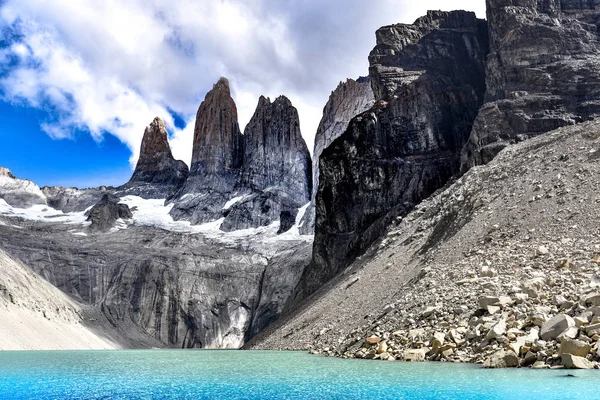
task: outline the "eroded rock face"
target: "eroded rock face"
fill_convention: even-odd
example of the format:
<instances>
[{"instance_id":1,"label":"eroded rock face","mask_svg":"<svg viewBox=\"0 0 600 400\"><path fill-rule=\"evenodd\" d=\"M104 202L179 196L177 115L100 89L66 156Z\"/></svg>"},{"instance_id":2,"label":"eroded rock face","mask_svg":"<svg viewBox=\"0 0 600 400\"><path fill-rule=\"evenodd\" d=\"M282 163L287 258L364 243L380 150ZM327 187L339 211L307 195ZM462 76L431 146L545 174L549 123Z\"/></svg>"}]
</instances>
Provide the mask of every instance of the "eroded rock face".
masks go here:
<instances>
[{"instance_id":1,"label":"eroded rock face","mask_svg":"<svg viewBox=\"0 0 600 400\"><path fill-rule=\"evenodd\" d=\"M380 236L389 219L407 212L416 204L442 186L459 171L461 150L467 139L484 94L484 60L487 53L487 29L485 21L478 20L473 12L450 12L431 12L411 25L395 25L381 28L377 33L377 45L370 55L372 87L377 101L374 107L353 119L347 130L322 153L319 163L321 176L316 201L316 225L313 263L304 275L299 292L307 296L336 274Z\"/></svg>"},{"instance_id":2,"label":"eroded rock face","mask_svg":"<svg viewBox=\"0 0 600 400\"><path fill-rule=\"evenodd\" d=\"M290 214L296 215L298 208L310 201L312 187L311 182L311 160L309 151L301 134L297 110L285 96L280 96L273 102L261 95L257 108L244 133L244 159L236 187L236 195L245 195L244 199L233 204L230 208L221 229L227 231L264 226L280 219L283 214L288 220Z\"/></svg>"},{"instance_id":3,"label":"eroded rock face","mask_svg":"<svg viewBox=\"0 0 600 400\"><path fill-rule=\"evenodd\" d=\"M487 0L487 15L490 28L490 55L487 62L487 82L486 103L479 113L469 140L463 152L462 167L463 171L473 166L489 162L499 151L508 145L561 127L581 122L600 115L600 40L598 32L600 9L597 1L557 0L544 1L526 0Z\"/></svg>"},{"instance_id":4,"label":"eroded rock face","mask_svg":"<svg viewBox=\"0 0 600 400\"><path fill-rule=\"evenodd\" d=\"M167 130L163 121L157 117L145 130L141 146L139 158L134 172L129 182L119 189L121 195L136 195L145 198L168 198L183 185L188 175L188 166L182 161L174 159L168 142Z\"/></svg>"},{"instance_id":5,"label":"eroded rock face","mask_svg":"<svg viewBox=\"0 0 600 400\"><path fill-rule=\"evenodd\" d=\"M323 116L318 127L316 134L313 155L313 192L309 208L307 209L301 222L300 231L301 234L310 235L314 234L315 212L315 202L319 179L319 169L318 161L321 154L330 144L346 130L351 119L357 115L369 109L374 103L374 98L369 77L361 77L357 80L349 79L345 82L341 82L338 86L331 94L328 101L323 110Z\"/></svg>"},{"instance_id":6,"label":"eroded rock face","mask_svg":"<svg viewBox=\"0 0 600 400\"><path fill-rule=\"evenodd\" d=\"M236 183L243 158L243 148L242 135L239 128L237 110L235 103L231 97L228 79L221 78L207 94L197 113L194 135L192 162L189 175L182 188L177 194L171 214L175 219L184 219L196 224L218 219L221 217L223 205L228 201Z\"/></svg>"},{"instance_id":7,"label":"eroded rock face","mask_svg":"<svg viewBox=\"0 0 600 400\"><path fill-rule=\"evenodd\" d=\"M156 343L151 345L178 348L237 348L278 317L286 307L304 268L309 263L312 245L309 241L272 241L264 244L261 240L211 239L207 237L133 225L121 230L105 233L91 233L87 236L75 236L71 232L75 225L21 220L7 216L11 224L18 224L20 228L0 224L0 243L7 252L24 261L48 281L74 299L98 311L113 326L136 347L136 340L152 338Z\"/></svg>"}]
</instances>

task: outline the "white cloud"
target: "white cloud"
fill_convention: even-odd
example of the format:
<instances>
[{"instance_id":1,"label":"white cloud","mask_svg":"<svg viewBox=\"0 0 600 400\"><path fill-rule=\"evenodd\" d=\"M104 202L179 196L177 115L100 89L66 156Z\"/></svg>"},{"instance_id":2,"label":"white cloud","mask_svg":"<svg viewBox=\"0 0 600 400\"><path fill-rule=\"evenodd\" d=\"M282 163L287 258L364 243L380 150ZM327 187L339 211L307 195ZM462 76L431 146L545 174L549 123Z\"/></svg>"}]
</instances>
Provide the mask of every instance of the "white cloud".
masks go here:
<instances>
[{"instance_id":1,"label":"white cloud","mask_svg":"<svg viewBox=\"0 0 600 400\"><path fill-rule=\"evenodd\" d=\"M194 0L132 0L125 2L118 0L52 0L6 0L0 7L0 27L11 27L20 33L16 42L0 50L0 69L9 70L0 80L0 86L7 100L50 110L50 118L40 127L54 138L66 138L76 129L86 129L97 141L107 134L115 135L132 150L131 163L135 165L144 128L156 116L163 118L174 135L171 142L175 156L189 162L191 155L195 111L205 94L221 75L229 78L237 105L242 129L253 114L259 95L273 98L285 93L299 110L303 134L310 148L325 103L331 91L341 79L367 74L367 56L374 43L374 32L379 26L399 22L411 22L428 9L471 9L483 16L484 0L423 0L416 4L407 0L382 0L374 7L363 0L326 1L304 0L292 3L273 0L224 0L220 1ZM167 107L182 115L188 124L183 130L176 129Z\"/></svg>"}]
</instances>

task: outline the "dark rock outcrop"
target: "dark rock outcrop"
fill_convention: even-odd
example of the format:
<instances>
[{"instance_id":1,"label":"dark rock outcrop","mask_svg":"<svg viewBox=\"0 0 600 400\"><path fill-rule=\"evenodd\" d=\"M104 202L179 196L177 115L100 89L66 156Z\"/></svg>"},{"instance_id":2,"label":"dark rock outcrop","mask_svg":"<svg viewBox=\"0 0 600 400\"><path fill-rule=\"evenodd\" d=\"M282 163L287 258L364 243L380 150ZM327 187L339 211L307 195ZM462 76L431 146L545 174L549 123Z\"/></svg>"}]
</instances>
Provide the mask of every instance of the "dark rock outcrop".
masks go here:
<instances>
[{"instance_id":1,"label":"dark rock outcrop","mask_svg":"<svg viewBox=\"0 0 600 400\"><path fill-rule=\"evenodd\" d=\"M157 117L145 130L141 146L139 158L134 172L129 182L118 189L120 195L134 195L146 198L167 198L172 196L184 183L188 175L188 166L182 161L174 159L169 144L167 130L163 121Z\"/></svg>"},{"instance_id":2,"label":"dark rock outcrop","mask_svg":"<svg viewBox=\"0 0 600 400\"><path fill-rule=\"evenodd\" d=\"M123 220L132 218L132 213L127 205L119 202L120 199L110 194L105 194L100 201L87 212L88 219L91 223L89 229L92 231L106 232L115 226L117 220L121 219Z\"/></svg>"},{"instance_id":3,"label":"dark rock outcrop","mask_svg":"<svg viewBox=\"0 0 600 400\"><path fill-rule=\"evenodd\" d=\"M463 151L462 166L463 171L475 165L487 163L502 149L508 145L567 125L571 125L596 117L600 114L600 40L598 28L600 19L600 4L596 1L562 0L487 0L487 13L490 35L490 54L488 58L486 80L487 86L486 101L477 118L468 143Z\"/></svg>"},{"instance_id":4,"label":"dark rock outcrop","mask_svg":"<svg viewBox=\"0 0 600 400\"><path fill-rule=\"evenodd\" d=\"M50 187L46 186L41 189L47 200L47 204L55 209L60 210L66 213L83 211L93 206L101 200L104 195L108 193L113 194L116 188L103 186L96 188L80 189L73 187L52 186Z\"/></svg>"},{"instance_id":5,"label":"dark rock outcrop","mask_svg":"<svg viewBox=\"0 0 600 400\"><path fill-rule=\"evenodd\" d=\"M184 219L196 224L219 219L222 215L223 206L228 201L236 183L243 158L243 148L242 135L239 128L237 110L235 103L231 96L228 79L221 78L208 93L199 108L196 117L192 161L189 175L183 186L175 196L175 204L171 212L172 217L177 220Z\"/></svg>"},{"instance_id":6,"label":"dark rock outcrop","mask_svg":"<svg viewBox=\"0 0 600 400\"><path fill-rule=\"evenodd\" d=\"M430 12L412 25L396 25L384 27L377 31L377 44L370 56L372 86L377 102L372 109L354 118L345 132L322 152L320 162L320 181L316 201L316 224L313 261L305 273L298 291L300 296L310 294L345 267L380 235L391 218L406 213L416 204L442 186L459 170L461 149L467 140L485 91L485 57L488 51L487 24L470 12L456 11L452 12Z\"/></svg>"},{"instance_id":7,"label":"dark rock outcrop","mask_svg":"<svg viewBox=\"0 0 600 400\"><path fill-rule=\"evenodd\" d=\"M306 235L310 235L314 234L315 215L315 202L319 179L319 166L318 161L323 150L326 148L347 129L349 123L352 118L372 107L374 103L374 98L369 77L361 77L357 80L349 79L344 82L340 82L338 86L331 94L328 101L323 110L323 115L316 133L313 154L313 191L311 199L311 203L304 215L300 224L300 233Z\"/></svg>"},{"instance_id":8,"label":"dark rock outcrop","mask_svg":"<svg viewBox=\"0 0 600 400\"><path fill-rule=\"evenodd\" d=\"M221 229L228 231L268 225L277 220L283 215L288 219L291 214L296 215L298 208L310 201L312 187L311 182L311 160L309 151L301 134L298 114L289 99L282 95L273 102L261 95L254 115L247 126L244 135L244 158L236 188L236 195L244 195L243 199L231 205Z\"/></svg>"}]
</instances>

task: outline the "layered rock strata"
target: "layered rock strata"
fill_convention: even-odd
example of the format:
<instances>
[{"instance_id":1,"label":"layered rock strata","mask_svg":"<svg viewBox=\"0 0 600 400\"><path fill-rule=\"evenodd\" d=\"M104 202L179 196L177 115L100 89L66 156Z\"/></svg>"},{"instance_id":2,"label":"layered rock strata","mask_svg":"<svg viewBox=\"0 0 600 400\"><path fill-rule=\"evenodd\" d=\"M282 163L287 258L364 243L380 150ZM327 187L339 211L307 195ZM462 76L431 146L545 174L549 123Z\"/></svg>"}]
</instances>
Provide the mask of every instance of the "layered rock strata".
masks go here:
<instances>
[{"instance_id":1,"label":"layered rock strata","mask_svg":"<svg viewBox=\"0 0 600 400\"><path fill-rule=\"evenodd\" d=\"M373 106L374 102L374 98L369 77L361 77L357 80L349 79L344 82L340 82L338 86L331 94L328 101L323 110L323 115L316 132L313 155L313 191L309 208L307 209L301 222L300 233L306 235L310 235L314 234L316 192L318 187L319 177L319 166L318 162L321 154L330 144L346 130L351 119L357 115L367 110Z\"/></svg>"},{"instance_id":2,"label":"layered rock strata","mask_svg":"<svg viewBox=\"0 0 600 400\"><path fill-rule=\"evenodd\" d=\"M370 56L370 74L377 103L370 110L354 118L345 132L322 152L319 163L320 180L316 201L316 224L313 262L303 278L299 293L304 296L314 291L345 267L380 235L391 218L406 212L446 183L450 177L459 172L461 150L468 137L485 91L484 61L487 53L487 24L470 12L456 11L452 12L430 12L412 25L401 24L384 27L377 31L377 44Z\"/></svg>"},{"instance_id":3,"label":"layered rock strata","mask_svg":"<svg viewBox=\"0 0 600 400\"><path fill-rule=\"evenodd\" d=\"M531 0L487 0L487 13L490 35L490 55L487 62L486 87L486 103L479 113L469 140L463 152L462 166L463 172L473 166L489 162L499 151L508 145L564 126L582 122L600 115L600 71L599 62L600 40L598 28L600 9L595 1L553 0L543 2Z\"/></svg>"}]
</instances>

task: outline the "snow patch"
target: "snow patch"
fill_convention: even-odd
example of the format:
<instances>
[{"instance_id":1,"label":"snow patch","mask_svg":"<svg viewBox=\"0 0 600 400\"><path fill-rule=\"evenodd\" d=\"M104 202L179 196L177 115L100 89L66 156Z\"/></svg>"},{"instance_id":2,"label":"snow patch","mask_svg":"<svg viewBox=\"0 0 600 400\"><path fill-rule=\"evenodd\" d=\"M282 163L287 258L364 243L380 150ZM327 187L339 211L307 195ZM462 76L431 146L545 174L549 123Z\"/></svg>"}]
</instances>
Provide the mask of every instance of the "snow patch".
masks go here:
<instances>
[{"instance_id":1,"label":"snow patch","mask_svg":"<svg viewBox=\"0 0 600 400\"><path fill-rule=\"evenodd\" d=\"M248 197L247 195L241 195L243 196L238 196L231 199L223 206L223 210L227 210L229 209L235 204L242 201Z\"/></svg>"},{"instance_id":2,"label":"snow patch","mask_svg":"<svg viewBox=\"0 0 600 400\"><path fill-rule=\"evenodd\" d=\"M0 214L10 217L18 217L27 220L43 222L56 222L68 224L75 224L90 225L85 215L89 208L82 212L68 213L58 210L46 205L35 205L29 208L20 208L9 205L4 199L0 199Z\"/></svg>"}]
</instances>

